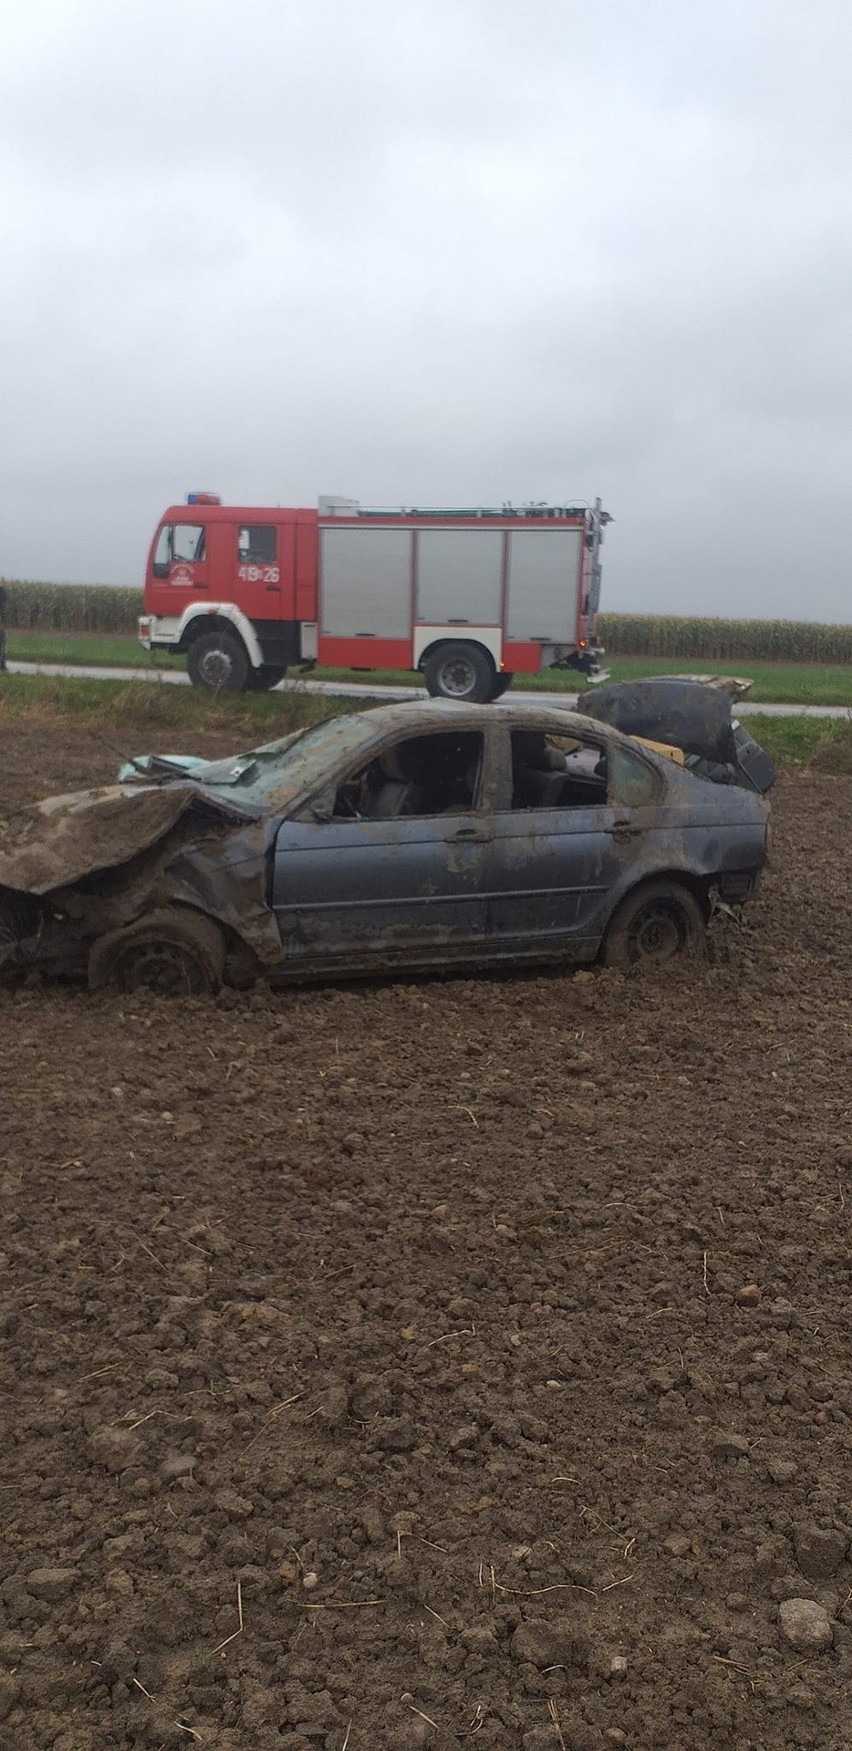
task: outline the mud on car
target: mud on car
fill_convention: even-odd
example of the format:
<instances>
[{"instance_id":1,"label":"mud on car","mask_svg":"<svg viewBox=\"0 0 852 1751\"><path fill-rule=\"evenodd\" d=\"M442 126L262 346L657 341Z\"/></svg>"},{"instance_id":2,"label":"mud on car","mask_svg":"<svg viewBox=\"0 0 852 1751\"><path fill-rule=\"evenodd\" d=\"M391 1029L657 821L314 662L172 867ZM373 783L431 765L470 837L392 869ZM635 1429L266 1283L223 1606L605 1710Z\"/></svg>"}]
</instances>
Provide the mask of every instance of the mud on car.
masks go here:
<instances>
[{"instance_id":1,"label":"mud on car","mask_svg":"<svg viewBox=\"0 0 852 1751\"><path fill-rule=\"evenodd\" d=\"M750 788L713 782L688 768L674 749L656 750L602 721L556 709L428 701L393 705L337 717L245 754L214 762L148 757L131 763L114 786L47 800L11 819L0 838L0 980L11 982L31 972L86 980L91 989L191 994L236 985L504 963L595 960L627 966L696 950L717 900L741 906L754 894L767 853L768 804Z\"/></svg>"}]
</instances>

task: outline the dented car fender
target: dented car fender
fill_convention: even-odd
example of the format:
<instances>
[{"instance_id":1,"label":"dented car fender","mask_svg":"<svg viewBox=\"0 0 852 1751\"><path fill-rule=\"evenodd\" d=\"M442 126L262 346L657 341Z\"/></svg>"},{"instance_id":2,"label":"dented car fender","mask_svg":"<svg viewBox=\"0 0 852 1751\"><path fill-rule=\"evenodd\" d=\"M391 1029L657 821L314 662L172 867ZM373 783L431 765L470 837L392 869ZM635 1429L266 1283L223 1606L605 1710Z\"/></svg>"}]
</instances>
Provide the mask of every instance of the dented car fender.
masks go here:
<instances>
[{"instance_id":1,"label":"dented car fender","mask_svg":"<svg viewBox=\"0 0 852 1751\"><path fill-rule=\"evenodd\" d=\"M206 792L190 783L178 783L167 786L146 788L118 785L44 800L17 815L5 826L0 855L0 886L39 897L101 872L125 865L166 837L181 820L191 815L196 831L207 820L225 823L251 820L253 812Z\"/></svg>"}]
</instances>

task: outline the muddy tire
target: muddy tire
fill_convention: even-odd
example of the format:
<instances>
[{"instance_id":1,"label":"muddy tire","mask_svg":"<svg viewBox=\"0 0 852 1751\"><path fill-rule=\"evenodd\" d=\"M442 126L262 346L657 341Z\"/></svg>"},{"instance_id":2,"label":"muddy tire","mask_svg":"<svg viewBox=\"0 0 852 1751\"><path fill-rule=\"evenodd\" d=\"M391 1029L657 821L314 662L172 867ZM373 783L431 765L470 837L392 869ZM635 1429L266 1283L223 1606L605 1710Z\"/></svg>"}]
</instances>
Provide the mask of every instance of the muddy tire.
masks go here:
<instances>
[{"instance_id":1,"label":"muddy tire","mask_svg":"<svg viewBox=\"0 0 852 1751\"><path fill-rule=\"evenodd\" d=\"M213 693L245 691L248 685L251 670L247 653L241 638L223 630L204 634L193 641L187 653L187 671L193 685Z\"/></svg>"},{"instance_id":2,"label":"muddy tire","mask_svg":"<svg viewBox=\"0 0 852 1751\"><path fill-rule=\"evenodd\" d=\"M464 642L442 644L429 656L423 666L424 678L428 692L432 697L445 698L460 702L484 703L494 697L495 671L490 656L480 645Z\"/></svg>"},{"instance_id":3,"label":"muddy tire","mask_svg":"<svg viewBox=\"0 0 852 1751\"><path fill-rule=\"evenodd\" d=\"M626 970L646 965L660 965L680 955L697 955L703 950L706 920L699 902L688 888L675 881L662 880L645 884L627 896L616 909L605 936L601 957L604 965Z\"/></svg>"},{"instance_id":4,"label":"muddy tire","mask_svg":"<svg viewBox=\"0 0 852 1751\"><path fill-rule=\"evenodd\" d=\"M509 688L514 677L512 673L498 672L495 676L490 699L495 700L503 696Z\"/></svg>"},{"instance_id":5,"label":"muddy tire","mask_svg":"<svg viewBox=\"0 0 852 1751\"><path fill-rule=\"evenodd\" d=\"M34 904L24 896L7 890L0 892L0 986L9 987L19 983L26 975L26 968L22 968L15 958L15 951L18 943L35 929L38 915Z\"/></svg>"},{"instance_id":6,"label":"muddy tire","mask_svg":"<svg viewBox=\"0 0 852 1751\"><path fill-rule=\"evenodd\" d=\"M174 997L210 994L218 990L222 983L226 946L221 929L211 919L187 909L172 906L150 913L128 927L97 940L91 951L87 975L91 991L112 990L125 994L146 990L158 995Z\"/></svg>"}]
</instances>

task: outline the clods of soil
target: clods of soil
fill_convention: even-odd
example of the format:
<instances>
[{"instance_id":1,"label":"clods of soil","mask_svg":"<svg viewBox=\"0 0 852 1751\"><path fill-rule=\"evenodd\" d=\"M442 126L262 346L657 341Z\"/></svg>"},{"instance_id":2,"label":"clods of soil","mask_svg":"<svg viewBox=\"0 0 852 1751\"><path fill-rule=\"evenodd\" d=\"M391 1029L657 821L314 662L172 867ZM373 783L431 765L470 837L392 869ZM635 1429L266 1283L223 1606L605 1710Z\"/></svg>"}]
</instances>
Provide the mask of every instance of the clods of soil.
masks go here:
<instances>
[{"instance_id":1,"label":"clods of soil","mask_svg":"<svg viewBox=\"0 0 852 1751\"><path fill-rule=\"evenodd\" d=\"M852 782L798 779L776 791L775 860L748 926L715 925L709 965L640 978L585 972L344 987L179 1003L106 999L36 986L0 997L0 1332L3 1552L0 1588L0 1745L20 1751L109 1751L203 1745L214 1751L368 1751L473 1746L511 1751L772 1751L849 1746L852 1663L852 1390L849 1379L849 1216L852 1205L852 936L848 893ZM19 803L36 767L41 791L109 778L116 758L98 742L5 733L2 805Z\"/></svg>"}]
</instances>

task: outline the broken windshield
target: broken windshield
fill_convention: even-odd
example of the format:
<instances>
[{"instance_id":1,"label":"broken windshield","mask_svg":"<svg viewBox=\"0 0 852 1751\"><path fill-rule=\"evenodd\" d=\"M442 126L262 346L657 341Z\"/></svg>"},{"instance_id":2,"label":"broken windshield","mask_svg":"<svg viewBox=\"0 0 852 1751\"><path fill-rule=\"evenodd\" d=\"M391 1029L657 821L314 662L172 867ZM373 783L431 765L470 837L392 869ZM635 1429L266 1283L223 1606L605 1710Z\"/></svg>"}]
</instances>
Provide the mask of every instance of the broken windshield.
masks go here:
<instances>
[{"instance_id":1,"label":"broken windshield","mask_svg":"<svg viewBox=\"0 0 852 1751\"><path fill-rule=\"evenodd\" d=\"M367 714L354 713L331 719L238 756L194 766L190 775L193 782L212 788L238 788L246 801L264 803L278 793L294 794L311 786L340 758L356 752L376 737L376 727Z\"/></svg>"}]
</instances>

